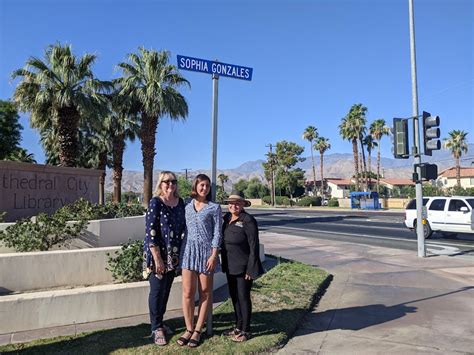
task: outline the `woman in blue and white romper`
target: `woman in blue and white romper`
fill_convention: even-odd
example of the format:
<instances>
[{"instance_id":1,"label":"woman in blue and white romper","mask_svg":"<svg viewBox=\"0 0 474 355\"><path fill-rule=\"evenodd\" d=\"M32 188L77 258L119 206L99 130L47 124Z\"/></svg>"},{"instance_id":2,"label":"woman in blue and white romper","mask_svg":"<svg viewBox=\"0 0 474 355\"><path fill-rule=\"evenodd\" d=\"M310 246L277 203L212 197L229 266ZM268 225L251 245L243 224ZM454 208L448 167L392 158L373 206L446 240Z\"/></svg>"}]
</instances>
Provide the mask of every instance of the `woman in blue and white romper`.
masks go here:
<instances>
[{"instance_id":1,"label":"woman in blue and white romper","mask_svg":"<svg viewBox=\"0 0 474 355\"><path fill-rule=\"evenodd\" d=\"M210 201L211 191L211 183L209 177L204 174L198 174L193 182L191 195L192 199L185 207L186 225L187 231L182 249L181 265L182 271L182 286L183 292L182 296L183 312L187 330L177 341L178 345L183 346L196 347L200 344L201 332L207 317L208 311L211 306L211 302L213 286L213 273L220 268L218 256L222 236L221 232L222 226L222 213L219 205ZM199 292L199 312L196 324L194 324L194 298L197 284Z\"/></svg>"}]
</instances>

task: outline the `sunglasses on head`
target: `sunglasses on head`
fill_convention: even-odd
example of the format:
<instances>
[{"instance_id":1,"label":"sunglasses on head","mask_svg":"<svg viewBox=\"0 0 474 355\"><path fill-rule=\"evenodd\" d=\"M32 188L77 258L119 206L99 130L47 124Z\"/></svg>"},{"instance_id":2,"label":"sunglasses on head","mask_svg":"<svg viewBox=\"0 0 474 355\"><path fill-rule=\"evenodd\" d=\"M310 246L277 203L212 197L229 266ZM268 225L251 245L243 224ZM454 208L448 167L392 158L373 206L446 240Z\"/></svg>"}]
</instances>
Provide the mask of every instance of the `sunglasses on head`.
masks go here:
<instances>
[{"instance_id":1,"label":"sunglasses on head","mask_svg":"<svg viewBox=\"0 0 474 355\"><path fill-rule=\"evenodd\" d=\"M175 179L171 180L163 180L162 183L175 185L177 184L177 180L173 180Z\"/></svg>"}]
</instances>

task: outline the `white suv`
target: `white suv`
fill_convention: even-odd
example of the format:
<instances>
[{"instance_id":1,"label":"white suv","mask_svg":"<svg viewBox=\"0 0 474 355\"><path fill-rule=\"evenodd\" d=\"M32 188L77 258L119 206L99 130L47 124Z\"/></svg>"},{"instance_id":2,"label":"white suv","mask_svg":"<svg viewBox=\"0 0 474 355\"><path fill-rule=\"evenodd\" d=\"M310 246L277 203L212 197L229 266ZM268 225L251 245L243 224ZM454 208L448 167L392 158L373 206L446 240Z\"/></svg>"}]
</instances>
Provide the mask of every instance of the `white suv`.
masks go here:
<instances>
[{"instance_id":1,"label":"white suv","mask_svg":"<svg viewBox=\"0 0 474 355\"><path fill-rule=\"evenodd\" d=\"M462 196L454 196L452 197L431 197L423 198L423 206L426 206L427 212L427 222L424 226L424 232L425 238L431 237L432 233L437 231L442 232L444 236L451 235L458 233L474 233L474 197ZM417 217L416 214L416 200L411 200L406 207L406 213L405 224L408 228L416 230Z\"/></svg>"}]
</instances>

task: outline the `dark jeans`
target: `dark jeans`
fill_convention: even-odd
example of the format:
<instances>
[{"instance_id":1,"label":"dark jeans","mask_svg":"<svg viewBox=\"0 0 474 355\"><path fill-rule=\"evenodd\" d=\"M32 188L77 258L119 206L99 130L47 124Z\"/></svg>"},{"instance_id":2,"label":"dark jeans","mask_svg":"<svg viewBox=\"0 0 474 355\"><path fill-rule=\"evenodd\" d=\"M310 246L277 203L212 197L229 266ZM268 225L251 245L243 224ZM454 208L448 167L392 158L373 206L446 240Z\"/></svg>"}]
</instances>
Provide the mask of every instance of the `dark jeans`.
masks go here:
<instances>
[{"instance_id":1,"label":"dark jeans","mask_svg":"<svg viewBox=\"0 0 474 355\"><path fill-rule=\"evenodd\" d=\"M150 287L149 298L149 309L151 326L151 330L154 331L159 328L163 327L163 317L165 313L168 300L172 284L175 277L175 271L174 270L164 274L162 280L158 279L154 273L151 274L149 278Z\"/></svg>"},{"instance_id":2,"label":"dark jeans","mask_svg":"<svg viewBox=\"0 0 474 355\"><path fill-rule=\"evenodd\" d=\"M231 298L233 304L236 322L236 328L245 332L249 332L250 328L250 323L252 308L250 293L253 282L253 280L245 280L245 273L240 275L234 275L226 274L228 283L229 291Z\"/></svg>"}]
</instances>

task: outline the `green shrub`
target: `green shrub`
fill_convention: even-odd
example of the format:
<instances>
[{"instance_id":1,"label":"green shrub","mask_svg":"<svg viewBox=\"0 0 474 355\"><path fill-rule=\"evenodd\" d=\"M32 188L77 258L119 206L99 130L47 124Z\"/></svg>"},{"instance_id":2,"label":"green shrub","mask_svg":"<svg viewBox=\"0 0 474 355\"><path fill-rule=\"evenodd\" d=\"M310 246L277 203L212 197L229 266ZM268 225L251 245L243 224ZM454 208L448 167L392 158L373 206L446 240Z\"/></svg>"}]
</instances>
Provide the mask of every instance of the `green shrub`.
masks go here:
<instances>
[{"instance_id":1,"label":"green shrub","mask_svg":"<svg viewBox=\"0 0 474 355\"><path fill-rule=\"evenodd\" d=\"M4 222L4 218L6 214L6 212L2 211L4 212L0 212L0 223L3 222Z\"/></svg>"},{"instance_id":2,"label":"green shrub","mask_svg":"<svg viewBox=\"0 0 474 355\"><path fill-rule=\"evenodd\" d=\"M305 196L297 201L297 206L321 206L321 197L317 196L318 197L310 196Z\"/></svg>"},{"instance_id":3,"label":"green shrub","mask_svg":"<svg viewBox=\"0 0 474 355\"><path fill-rule=\"evenodd\" d=\"M283 205L287 206L290 205L290 201L289 197L285 196L277 196L276 195L275 200L276 205ZM269 196L264 196L262 199L262 201L266 204L270 205L271 203L271 197Z\"/></svg>"},{"instance_id":4,"label":"green shrub","mask_svg":"<svg viewBox=\"0 0 474 355\"><path fill-rule=\"evenodd\" d=\"M337 198L331 198L328 202L328 207L339 207L339 203Z\"/></svg>"},{"instance_id":5,"label":"green shrub","mask_svg":"<svg viewBox=\"0 0 474 355\"><path fill-rule=\"evenodd\" d=\"M474 188L464 188L456 186L454 186L447 189L446 190L444 195L447 196L474 196Z\"/></svg>"},{"instance_id":6,"label":"green shrub","mask_svg":"<svg viewBox=\"0 0 474 355\"><path fill-rule=\"evenodd\" d=\"M21 252L38 250L41 251L49 250L53 245L64 245L68 240L79 236L86 226L89 220L98 219L118 218L141 215L145 213L145 208L138 204L119 204L109 203L105 205L94 204L84 199L79 199L73 203L65 206L57 210L53 215L49 216L43 213L31 219L24 219L17 221L14 225L10 226L4 231L0 233L0 240L6 246Z\"/></svg>"},{"instance_id":7,"label":"green shrub","mask_svg":"<svg viewBox=\"0 0 474 355\"><path fill-rule=\"evenodd\" d=\"M113 279L120 282L126 282L143 281L142 271L143 272L142 264L143 266L143 241L139 240L132 241L130 240L126 243L121 244L121 248L120 251L116 251L112 257L109 252L107 253L108 259L108 265L107 270L112 272Z\"/></svg>"},{"instance_id":8,"label":"green shrub","mask_svg":"<svg viewBox=\"0 0 474 355\"><path fill-rule=\"evenodd\" d=\"M130 205L123 203L118 204L114 203L107 203L104 205L94 204L87 200L81 198L71 204L64 206L56 212L68 220L74 220L84 218L89 220L102 219L118 218L141 215L145 213L145 208L139 204L130 204Z\"/></svg>"},{"instance_id":9,"label":"green shrub","mask_svg":"<svg viewBox=\"0 0 474 355\"><path fill-rule=\"evenodd\" d=\"M187 180L186 177L182 176L178 176L178 182L179 194L183 199L190 198L192 190L192 182Z\"/></svg>"},{"instance_id":10,"label":"green shrub","mask_svg":"<svg viewBox=\"0 0 474 355\"><path fill-rule=\"evenodd\" d=\"M218 186L217 188L216 197L216 201L219 203L223 203L229 196L226 192L222 190L222 187Z\"/></svg>"},{"instance_id":11,"label":"green shrub","mask_svg":"<svg viewBox=\"0 0 474 355\"><path fill-rule=\"evenodd\" d=\"M109 215L114 216L111 218L119 218L143 215L146 211L145 207L140 204L129 204L121 203L119 204L106 204L105 206L108 211Z\"/></svg>"},{"instance_id":12,"label":"green shrub","mask_svg":"<svg viewBox=\"0 0 474 355\"><path fill-rule=\"evenodd\" d=\"M123 192L121 196L122 198L122 202L129 203L139 203L141 195L140 193L131 191L125 191L127 192ZM112 202L112 198L110 201ZM107 200L106 201L107 203Z\"/></svg>"},{"instance_id":13,"label":"green shrub","mask_svg":"<svg viewBox=\"0 0 474 355\"><path fill-rule=\"evenodd\" d=\"M42 213L31 219L22 219L0 232L0 240L6 247L13 248L17 251L21 252L38 251L44 251L48 250L54 245L62 245L72 238L79 236L88 223L86 219L81 218L74 222L69 222L63 215L54 213L52 216Z\"/></svg>"},{"instance_id":14,"label":"green shrub","mask_svg":"<svg viewBox=\"0 0 474 355\"><path fill-rule=\"evenodd\" d=\"M276 204L279 205L289 206L290 204L290 198L286 196L276 196L275 199Z\"/></svg>"}]
</instances>

